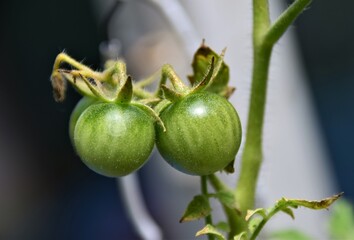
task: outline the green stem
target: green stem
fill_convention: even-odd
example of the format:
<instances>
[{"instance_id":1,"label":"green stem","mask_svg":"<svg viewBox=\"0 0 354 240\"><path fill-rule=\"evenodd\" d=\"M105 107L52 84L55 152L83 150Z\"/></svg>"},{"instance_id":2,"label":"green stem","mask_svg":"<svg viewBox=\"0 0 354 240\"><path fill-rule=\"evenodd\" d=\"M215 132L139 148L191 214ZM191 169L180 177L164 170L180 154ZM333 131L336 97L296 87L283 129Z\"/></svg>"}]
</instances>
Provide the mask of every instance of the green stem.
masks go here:
<instances>
[{"instance_id":1,"label":"green stem","mask_svg":"<svg viewBox=\"0 0 354 240\"><path fill-rule=\"evenodd\" d=\"M303 12L306 7L310 4L311 0L296 0L284 11L272 25L265 36L264 37L264 43L268 45L274 45L280 38L285 32L291 23Z\"/></svg>"},{"instance_id":2,"label":"green stem","mask_svg":"<svg viewBox=\"0 0 354 240\"><path fill-rule=\"evenodd\" d=\"M207 176L201 176L201 191L204 196L208 196L207 181ZM208 224L212 225L212 217L210 213L209 215L205 217L205 222L206 226ZM209 240L213 240L214 239L212 235L209 234L208 237Z\"/></svg>"},{"instance_id":3,"label":"green stem","mask_svg":"<svg viewBox=\"0 0 354 240\"><path fill-rule=\"evenodd\" d=\"M252 209L254 206L256 187L260 167L262 159L262 139L263 123L265 107L267 81L270 58L272 47L265 48L262 44L262 39L270 25L268 4L268 0L253 0L253 47L254 51L253 56L253 67L250 104L249 109L248 121L245 146L242 158L241 166L241 170L236 191L236 196L242 215L237 222L237 234L247 229L247 224L244 219L247 209Z\"/></svg>"},{"instance_id":4,"label":"green stem","mask_svg":"<svg viewBox=\"0 0 354 240\"><path fill-rule=\"evenodd\" d=\"M228 207L221 203L222 205L223 210L227 218L228 223L230 227L229 238L232 239L232 237L236 235L237 231L238 230L234 227L237 226L237 215L236 215L234 210ZM210 174L212 175L208 175L208 179L211 184L213 187L217 192L222 191L231 191L228 186L227 186L214 174Z\"/></svg>"},{"instance_id":5,"label":"green stem","mask_svg":"<svg viewBox=\"0 0 354 240\"><path fill-rule=\"evenodd\" d=\"M133 87L133 93L136 97L144 99L154 98L154 95L151 93L135 85Z\"/></svg>"},{"instance_id":6,"label":"green stem","mask_svg":"<svg viewBox=\"0 0 354 240\"><path fill-rule=\"evenodd\" d=\"M272 218L272 216L276 214L277 212L281 210L282 209L278 206L274 206L273 208L269 210L268 214L262 220L258 225L252 234L249 240L255 240L258 235L262 229L268 221L268 220Z\"/></svg>"},{"instance_id":7,"label":"green stem","mask_svg":"<svg viewBox=\"0 0 354 240\"><path fill-rule=\"evenodd\" d=\"M236 198L243 216L237 218L237 233L247 230L247 224L244 218L248 209L253 209L255 202L255 196L258 177L262 161L262 139L264 116L267 91L267 84L270 60L273 46L289 26L308 4L311 0L297 0L283 13L275 23L271 27L269 16L268 0L253 0L253 66L251 90L251 94L246 137L245 146L242 158L241 166L241 170L236 191Z\"/></svg>"}]
</instances>

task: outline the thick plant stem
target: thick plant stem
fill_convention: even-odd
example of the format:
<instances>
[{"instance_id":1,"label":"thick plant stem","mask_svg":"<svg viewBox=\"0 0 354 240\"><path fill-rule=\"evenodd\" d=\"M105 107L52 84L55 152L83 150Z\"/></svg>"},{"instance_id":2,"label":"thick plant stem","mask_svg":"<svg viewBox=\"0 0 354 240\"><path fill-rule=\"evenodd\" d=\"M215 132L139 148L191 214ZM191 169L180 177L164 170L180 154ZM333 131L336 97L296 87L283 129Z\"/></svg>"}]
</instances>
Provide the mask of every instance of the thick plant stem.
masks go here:
<instances>
[{"instance_id":1,"label":"thick plant stem","mask_svg":"<svg viewBox=\"0 0 354 240\"><path fill-rule=\"evenodd\" d=\"M255 49L254 60L254 64L251 99L248 125L244 152L242 158L242 165L236 192L236 197L238 205L242 213L242 219L238 222L239 226L236 227L240 230L237 232L242 232L246 227L246 223L244 219L247 209L251 209L254 208L255 196L258 176L262 161L262 136L265 105L267 82L268 70L271 54L271 48L266 49Z\"/></svg>"},{"instance_id":2,"label":"thick plant stem","mask_svg":"<svg viewBox=\"0 0 354 240\"><path fill-rule=\"evenodd\" d=\"M201 176L201 191L204 196L208 196L207 181L207 176ZM212 225L212 217L210 213L209 215L205 217L205 225L209 225L208 224ZM208 239L211 240L213 240L214 239L212 235L208 235Z\"/></svg>"},{"instance_id":3,"label":"thick plant stem","mask_svg":"<svg viewBox=\"0 0 354 240\"><path fill-rule=\"evenodd\" d=\"M236 198L242 215L237 224L237 234L247 229L246 221L244 219L247 209L252 209L254 205L256 188L259 170L261 165L262 157L262 139L263 123L265 106L267 82L269 65L272 47L262 45L262 39L269 27L270 23L269 17L268 0L253 0L253 45L254 53L251 92L246 139L242 160L241 170L236 191Z\"/></svg>"},{"instance_id":4,"label":"thick plant stem","mask_svg":"<svg viewBox=\"0 0 354 240\"><path fill-rule=\"evenodd\" d=\"M245 147L243 152L241 170L237 187L235 191L237 201L242 214L238 219L236 228L238 233L247 230L247 224L244 218L248 209L254 209L255 197L258 176L262 161L262 139L264 116L266 99L268 74L271 55L273 46L283 34L288 27L310 2L310 0L297 0L278 18L272 26L270 25L268 0L253 0L253 66L251 92Z\"/></svg>"}]
</instances>

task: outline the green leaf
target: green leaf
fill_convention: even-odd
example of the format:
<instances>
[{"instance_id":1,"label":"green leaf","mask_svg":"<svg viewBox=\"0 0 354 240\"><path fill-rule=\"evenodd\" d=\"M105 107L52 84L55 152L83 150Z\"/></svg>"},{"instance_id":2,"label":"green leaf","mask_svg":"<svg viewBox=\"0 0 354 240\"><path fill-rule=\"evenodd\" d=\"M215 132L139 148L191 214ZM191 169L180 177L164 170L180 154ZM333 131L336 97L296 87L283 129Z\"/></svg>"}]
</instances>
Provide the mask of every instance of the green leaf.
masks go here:
<instances>
[{"instance_id":1,"label":"green leaf","mask_svg":"<svg viewBox=\"0 0 354 240\"><path fill-rule=\"evenodd\" d=\"M354 215L353 206L347 201L343 199L336 203L336 205L334 205L330 220L330 225L329 227L330 233L333 239L338 239L347 240L354 239Z\"/></svg>"},{"instance_id":2,"label":"green leaf","mask_svg":"<svg viewBox=\"0 0 354 240\"><path fill-rule=\"evenodd\" d=\"M238 234L239 235L234 236L233 240L243 240L247 239L247 233L246 232L242 232Z\"/></svg>"},{"instance_id":3,"label":"green leaf","mask_svg":"<svg viewBox=\"0 0 354 240\"><path fill-rule=\"evenodd\" d=\"M301 206L312 209L326 209L344 193L339 193L341 194L334 195L328 198L323 199L319 201L312 201L300 199L289 199L283 198L278 201L274 206L266 210L261 208L253 210L249 210L246 216L246 220L250 220L249 219L256 214L263 216L262 223L251 223L255 225L248 225L252 235L250 239L255 239L263 227L274 215L280 211L285 212L293 218L294 216L293 212L292 212L291 208L297 208ZM293 234L293 230L289 233ZM298 239L296 238L288 238L291 239ZM281 238L284 239L289 239L287 238ZM303 238L298 238L301 239Z\"/></svg>"},{"instance_id":4,"label":"green leaf","mask_svg":"<svg viewBox=\"0 0 354 240\"><path fill-rule=\"evenodd\" d=\"M305 234L297 230L293 229L289 229L287 230L283 230L275 232L271 234L271 239L274 240L311 240L312 238Z\"/></svg>"},{"instance_id":5,"label":"green leaf","mask_svg":"<svg viewBox=\"0 0 354 240\"><path fill-rule=\"evenodd\" d=\"M222 190L213 195L214 196L224 205L231 209L234 209L238 211L239 212L238 208L237 207L235 196L233 192L232 191Z\"/></svg>"},{"instance_id":6,"label":"green leaf","mask_svg":"<svg viewBox=\"0 0 354 240\"><path fill-rule=\"evenodd\" d=\"M224 235L217 230L213 225L207 224L204 228L200 230L196 233L196 237L203 235L209 234L207 235L212 235L216 236L217 239L221 240L225 240L225 239Z\"/></svg>"},{"instance_id":7,"label":"green leaf","mask_svg":"<svg viewBox=\"0 0 354 240\"><path fill-rule=\"evenodd\" d=\"M201 218L203 218L207 216L211 213L211 208L207 197L203 195L198 195L193 198L193 199L188 205L186 210L179 222L181 223L184 222L197 220Z\"/></svg>"},{"instance_id":8,"label":"green leaf","mask_svg":"<svg viewBox=\"0 0 354 240\"><path fill-rule=\"evenodd\" d=\"M220 221L222 222L219 222L216 224L215 225L216 228L222 231L226 232L230 232L230 227L228 223L226 222Z\"/></svg>"},{"instance_id":9,"label":"green leaf","mask_svg":"<svg viewBox=\"0 0 354 240\"><path fill-rule=\"evenodd\" d=\"M191 85L195 86L199 84L206 76L210 67L213 56L215 61L214 73L212 77L212 81L208 87L207 90L214 93L221 94L230 93L228 85L229 79L229 67L224 63L222 55L216 54L213 50L206 46L203 41L203 43L200 48L196 52L192 64L193 71L193 75L188 76L189 82L190 80Z\"/></svg>"},{"instance_id":10,"label":"green leaf","mask_svg":"<svg viewBox=\"0 0 354 240\"><path fill-rule=\"evenodd\" d=\"M281 210L288 215L294 220L295 218L293 211L291 208L285 208Z\"/></svg>"},{"instance_id":11,"label":"green leaf","mask_svg":"<svg viewBox=\"0 0 354 240\"><path fill-rule=\"evenodd\" d=\"M252 210L248 210L246 215L245 220L247 221L253 216L256 214L258 214L262 216L264 219L267 215L266 210L263 208L257 208L259 209Z\"/></svg>"},{"instance_id":12,"label":"green leaf","mask_svg":"<svg viewBox=\"0 0 354 240\"><path fill-rule=\"evenodd\" d=\"M343 193L339 193L341 194L334 195L328 198L323 199L319 201L312 201L300 199L289 199L283 198L277 202L278 207L281 207L281 210L289 206L295 208L299 207L297 206L301 206L315 210L326 209L335 201L340 197L344 194Z\"/></svg>"}]
</instances>

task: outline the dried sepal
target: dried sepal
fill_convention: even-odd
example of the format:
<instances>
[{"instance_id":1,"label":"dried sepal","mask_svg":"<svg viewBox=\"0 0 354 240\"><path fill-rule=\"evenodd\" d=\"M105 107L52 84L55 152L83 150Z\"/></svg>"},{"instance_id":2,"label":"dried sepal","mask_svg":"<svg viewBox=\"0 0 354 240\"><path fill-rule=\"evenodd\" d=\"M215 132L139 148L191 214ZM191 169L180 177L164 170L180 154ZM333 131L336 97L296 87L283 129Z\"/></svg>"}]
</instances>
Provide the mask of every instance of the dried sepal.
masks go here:
<instances>
[{"instance_id":1,"label":"dried sepal","mask_svg":"<svg viewBox=\"0 0 354 240\"><path fill-rule=\"evenodd\" d=\"M66 80L62 77L60 73L57 72L53 74L52 75L50 79L53 90L53 96L55 100L55 101L60 102L64 101L65 97L66 90L67 88L67 84Z\"/></svg>"}]
</instances>

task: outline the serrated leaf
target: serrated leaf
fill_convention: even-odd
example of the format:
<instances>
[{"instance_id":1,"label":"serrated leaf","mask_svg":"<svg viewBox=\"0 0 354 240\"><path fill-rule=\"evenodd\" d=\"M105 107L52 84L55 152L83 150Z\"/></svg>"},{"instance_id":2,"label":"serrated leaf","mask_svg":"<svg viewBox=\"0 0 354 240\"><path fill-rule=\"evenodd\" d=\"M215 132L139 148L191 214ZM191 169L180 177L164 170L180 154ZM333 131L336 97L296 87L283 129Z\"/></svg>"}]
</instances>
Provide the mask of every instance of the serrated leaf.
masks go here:
<instances>
[{"instance_id":1,"label":"serrated leaf","mask_svg":"<svg viewBox=\"0 0 354 240\"><path fill-rule=\"evenodd\" d=\"M263 219L259 217L253 217L253 218L249 220L248 224L248 228L251 234L253 234L254 231L258 226Z\"/></svg>"},{"instance_id":2,"label":"serrated leaf","mask_svg":"<svg viewBox=\"0 0 354 240\"><path fill-rule=\"evenodd\" d=\"M259 209L251 210L247 210L247 213L245 219L247 221L253 216L256 214L258 214L262 216L264 218L265 218L267 214L265 209L263 208L257 208Z\"/></svg>"},{"instance_id":3,"label":"serrated leaf","mask_svg":"<svg viewBox=\"0 0 354 240\"><path fill-rule=\"evenodd\" d=\"M341 194L334 195L328 198L323 199L318 201L312 201L300 199L289 199L283 198L277 203L285 206L287 206L296 207L301 206L312 209L317 210L322 209L326 209L335 201L340 197L344 194L343 193L339 193Z\"/></svg>"},{"instance_id":4,"label":"serrated leaf","mask_svg":"<svg viewBox=\"0 0 354 240\"><path fill-rule=\"evenodd\" d=\"M281 210L288 215L294 220L295 218L294 214L292 210L293 209L288 208L285 208Z\"/></svg>"},{"instance_id":5,"label":"serrated leaf","mask_svg":"<svg viewBox=\"0 0 354 240\"><path fill-rule=\"evenodd\" d=\"M225 240L225 239L224 235L217 230L213 225L207 224L204 228L200 230L196 233L196 237L203 235L212 235L216 236L217 239L221 240Z\"/></svg>"},{"instance_id":6,"label":"serrated leaf","mask_svg":"<svg viewBox=\"0 0 354 240\"><path fill-rule=\"evenodd\" d=\"M220 230L226 232L230 232L230 227L228 223L226 222L217 222L219 223L215 224L215 227Z\"/></svg>"},{"instance_id":7,"label":"serrated leaf","mask_svg":"<svg viewBox=\"0 0 354 240\"><path fill-rule=\"evenodd\" d=\"M221 61L223 56L216 53L208 47L203 43L201 47L196 51L192 64L193 71L193 75L188 76L189 82L190 80L191 85L195 86L201 82L205 77L210 67L211 60L214 56L216 64ZM229 80L229 68L222 60L220 66L215 66L215 76L213 73L213 79L211 83L208 87L207 90L214 93L221 94L227 92L228 87L227 87Z\"/></svg>"},{"instance_id":8,"label":"serrated leaf","mask_svg":"<svg viewBox=\"0 0 354 240\"><path fill-rule=\"evenodd\" d=\"M238 234L239 235L234 236L233 240L245 240L247 236L247 233L246 232L242 232Z\"/></svg>"},{"instance_id":9,"label":"serrated leaf","mask_svg":"<svg viewBox=\"0 0 354 240\"><path fill-rule=\"evenodd\" d=\"M179 222L181 223L184 222L197 220L201 218L203 218L207 216L211 213L211 208L207 197L203 195L198 195L193 198L193 199L188 205L186 210Z\"/></svg>"},{"instance_id":10,"label":"serrated leaf","mask_svg":"<svg viewBox=\"0 0 354 240\"><path fill-rule=\"evenodd\" d=\"M306 234L300 231L293 229L286 229L288 230L283 230L271 233L271 239L274 240L309 240L313 239Z\"/></svg>"},{"instance_id":11,"label":"serrated leaf","mask_svg":"<svg viewBox=\"0 0 354 240\"><path fill-rule=\"evenodd\" d=\"M343 199L339 201L334 205L330 219L330 223L329 227L330 233L333 239L340 239L347 240L354 239L354 213L353 206L347 201Z\"/></svg>"}]
</instances>

